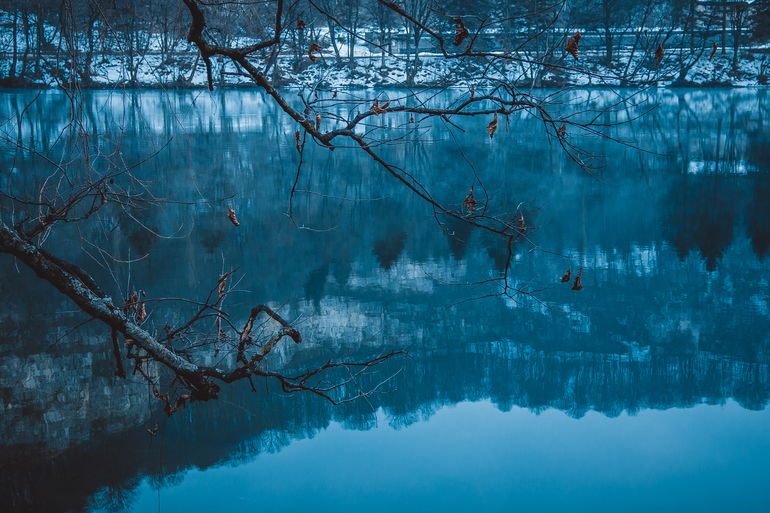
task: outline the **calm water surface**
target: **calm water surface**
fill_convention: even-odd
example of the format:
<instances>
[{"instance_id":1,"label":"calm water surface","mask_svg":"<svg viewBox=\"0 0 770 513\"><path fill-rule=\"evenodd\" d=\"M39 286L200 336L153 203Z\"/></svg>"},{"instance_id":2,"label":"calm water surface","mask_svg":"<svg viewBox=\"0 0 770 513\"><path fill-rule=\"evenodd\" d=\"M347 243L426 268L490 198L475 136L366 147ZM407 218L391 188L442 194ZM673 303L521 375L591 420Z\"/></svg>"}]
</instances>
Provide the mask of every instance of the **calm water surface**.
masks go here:
<instances>
[{"instance_id":1,"label":"calm water surface","mask_svg":"<svg viewBox=\"0 0 770 513\"><path fill-rule=\"evenodd\" d=\"M154 147L161 151L139 171L160 181L161 191L188 205L132 212L146 226L170 237L158 240L117 212L81 229L98 241L107 226L112 254L127 259L150 255L130 266L100 266L84 254L72 233L61 232L49 246L88 269L118 295L129 277L151 297L205 296L223 270L240 266L244 294L231 304L237 320L258 302L269 303L300 323L304 344L283 348L269 365L288 371L352 351L363 355L386 348L409 348L411 358L385 364L369 384L395 373L389 394L337 407L305 395L285 397L263 387L229 386L217 403L197 404L165 420L141 383L115 379L107 331L90 323L68 334L84 317L9 259L0 257L0 483L2 510L67 511L334 510L358 508L374 511L406 510L671 511L683 509L765 511L770 473L770 321L767 253L770 248L770 97L763 91L658 91L642 96L606 121L623 121L657 103L651 115L612 134L649 151L644 152L598 139L582 140L593 152L610 156L594 179L579 170L544 137L536 119L513 115L490 141L482 119L464 124L458 142L503 211L534 201L532 240L546 251L515 247L512 272L516 285L534 284L538 298L465 300L497 291L455 285L498 274L505 264L506 250L494 240L461 224L449 226L456 238L444 235L425 206L355 151L311 149L297 187L304 191L294 201L296 222L319 231L298 230L285 215L298 161L292 126L258 92L113 94L94 91L88 98L92 123L104 131L125 130L122 152L128 162L141 160ZM425 141L382 148L387 157L410 168L442 200L459 206L474 178L446 127L437 123ZM55 141L67 111L61 95L46 91L29 112L21 133L30 146L45 148ZM14 169L40 163L2 147L0 186L34 190ZM33 95L6 91L0 97L2 118L14 117ZM556 278L583 265L583 291L575 292ZM612 101L611 92L586 91L573 94L596 106ZM174 311L159 309L149 320L159 330ZM200 354L205 362L227 364L229 355ZM242 225L235 230L225 217L231 203ZM161 428L154 439L146 431L157 419ZM123 105L142 105L141 118Z\"/></svg>"}]
</instances>

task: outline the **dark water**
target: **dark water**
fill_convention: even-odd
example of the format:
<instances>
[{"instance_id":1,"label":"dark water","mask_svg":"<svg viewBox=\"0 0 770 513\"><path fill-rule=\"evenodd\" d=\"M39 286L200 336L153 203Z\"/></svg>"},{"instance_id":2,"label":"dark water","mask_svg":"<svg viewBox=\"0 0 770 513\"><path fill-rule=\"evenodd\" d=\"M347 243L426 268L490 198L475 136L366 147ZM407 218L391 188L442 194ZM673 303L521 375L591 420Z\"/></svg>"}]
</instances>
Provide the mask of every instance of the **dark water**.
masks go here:
<instances>
[{"instance_id":1,"label":"dark water","mask_svg":"<svg viewBox=\"0 0 770 513\"><path fill-rule=\"evenodd\" d=\"M658 91L635 99L639 104L606 116L608 122L626 120L658 103L645 119L617 128L612 135L647 152L592 137L581 142L593 151L610 157L593 178L576 168L530 116L511 117L490 141L482 119L464 124L455 141L440 122L422 141L380 148L386 156L411 170L439 199L459 206L474 178L467 156L503 212L536 199L532 239L542 250L521 244L514 248L512 282L540 290L533 298L467 300L498 292L494 287L456 286L499 274L506 262L506 249L493 239L458 223L449 226L457 238L445 236L425 206L357 151L311 149L297 188L326 195L302 193L294 201L295 222L318 231L298 230L285 215L298 161L292 125L256 92L91 94L87 111L98 130L124 136L120 147L126 162L138 162L156 149L161 152L139 169L142 177L159 180L158 193L181 203L131 212L142 224L168 237L158 239L117 211L80 229L121 259L146 257L128 266L84 251L73 232L61 231L47 247L83 265L118 297L129 279L151 297L202 297L225 269L239 267L241 294L230 304L238 320L257 302L283 308L284 317L299 320L304 344L281 349L271 365L284 369L304 367L350 351L368 355L384 348L408 348L412 358L387 363L368 385L394 373L388 394L336 407L306 394L285 397L263 387L229 386L218 403L196 404L166 420L142 383L115 379L108 333L94 323L67 332L84 319L70 304L3 255L0 286L0 501L3 510L76 511L303 510L490 510L669 511L685 509L763 511L770 468L769 366L770 126L767 93L748 91ZM48 91L29 109L21 133L28 145L43 148L55 142L67 114L67 101ZM3 148L0 187L35 190L14 168L39 165L38 159ZM13 117L33 95L8 92L0 97L2 118ZM557 276L583 265L583 291L558 283ZM595 106L612 101L611 92L574 93ZM160 329L174 310L161 308L151 314L150 325ZM225 216L232 203L242 226L234 229ZM160 428L156 439L146 432L158 419ZM0 202L4 222L10 222L8 203ZM200 354L206 364L222 357Z\"/></svg>"}]
</instances>

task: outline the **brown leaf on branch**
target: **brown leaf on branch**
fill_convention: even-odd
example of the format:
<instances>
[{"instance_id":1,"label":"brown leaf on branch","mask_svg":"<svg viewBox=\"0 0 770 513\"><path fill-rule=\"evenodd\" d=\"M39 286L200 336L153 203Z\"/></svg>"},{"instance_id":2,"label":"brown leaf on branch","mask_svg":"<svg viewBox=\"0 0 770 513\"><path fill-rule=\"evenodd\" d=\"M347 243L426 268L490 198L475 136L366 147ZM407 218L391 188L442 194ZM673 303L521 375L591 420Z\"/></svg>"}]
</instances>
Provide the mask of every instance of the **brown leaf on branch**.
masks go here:
<instances>
[{"instance_id":1,"label":"brown leaf on branch","mask_svg":"<svg viewBox=\"0 0 770 513\"><path fill-rule=\"evenodd\" d=\"M227 276L227 274L224 274L219 276L217 284L218 286L218 299L222 299L224 295Z\"/></svg>"},{"instance_id":2,"label":"brown leaf on branch","mask_svg":"<svg viewBox=\"0 0 770 513\"><path fill-rule=\"evenodd\" d=\"M138 306L138 310L136 314L136 321L140 323L146 319L147 315L145 307L145 302L140 302Z\"/></svg>"},{"instance_id":3,"label":"brown leaf on branch","mask_svg":"<svg viewBox=\"0 0 770 513\"><path fill-rule=\"evenodd\" d=\"M456 31L454 39L454 46L460 46L465 39L469 37L469 33L465 26L463 22L460 18L454 19L456 26Z\"/></svg>"},{"instance_id":4,"label":"brown leaf on branch","mask_svg":"<svg viewBox=\"0 0 770 513\"><path fill-rule=\"evenodd\" d=\"M572 286L572 290L576 291L580 291L583 287L581 278L583 267L581 266L578 273Z\"/></svg>"},{"instance_id":5,"label":"brown leaf on branch","mask_svg":"<svg viewBox=\"0 0 770 513\"><path fill-rule=\"evenodd\" d=\"M301 153L301 147L300 143L301 135L299 130L298 130L296 131L295 132L295 145L298 152Z\"/></svg>"},{"instance_id":6,"label":"brown leaf on branch","mask_svg":"<svg viewBox=\"0 0 770 513\"><path fill-rule=\"evenodd\" d=\"M489 134L491 139L492 139L498 127L498 115L495 111L493 120L487 125L486 129Z\"/></svg>"},{"instance_id":7,"label":"brown leaf on branch","mask_svg":"<svg viewBox=\"0 0 770 513\"><path fill-rule=\"evenodd\" d=\"M414 115L412 113L410 116L410 121L408 122L412 123L415 123Z\"/></svg>"},{"instance_id":8,"label":"brown leaf on branch","mask_svg":"<svg viewBox=\"0 0 770 513\"><path fill-rule=\"evenodd\" d=\"M240 224L236 217L236 214L232 206L229 206L228 218L232 223L233 225L237 226L241 225Z\"/></svg>"},{"instance_id":9,"label":"brown leaf on branch","mask_svg":"<svg viewBox=\"0 0 770 513\"><path fill-rule=\"evenodd\" d=\"M563 122L561 126L557 129L557 135L559 139L564 140L566 136L566 122Z\"/></svg>"},{"instance_id":10,"label":"brown leaf on branch","mask_svg":"<svg viewBox=\"0 0 770 513\"><path fill-rule=\"evenodd\" d=\"M574 60L579 60L578 53L578 45L581 38L581 34L578 30L574 35L570 37L564 50L571 54L576 59Z\"/></svg>"},{"instance_id":11,"label":"brown leaf on branch","mask_svg":"<svg viewBox=\"0 0 770 513\"><path fill-rule=\"evenodd\" d=\"M158 429L158 421L156 420L155 424L154 429L150 430L149 426L147 424L145 427L149 434L154 437L156 436Z\"/></svg>"},{"instance_id":12,"label":"brown leaf on branch","mask_svg":"<svg viewBox=\"0 0 770 513\"><path fill-rule=\"evenodd\" d=\"M561 281L561 283L565 283L569 281L571 277L571 268L562 276Z\"/></svg>"},{"instance_id":13,"label":"brown leaf on branch","mask_svg":"<svg viewBox=\"0 0 770 513\"><path fill-rule=\"evenodd\" d=\"M386 112L387 107L392 103L388 101L381 106L380 107L378 99L375 99L370 110L376 115L378 115Z\"/></svg>"},{"instance_id":14,"label":"brown leaf on branch","mask_svg":"<svg viewBox=\"0 0 770 513\"><path fill-rule=\"evenodd\" d=\"M321 118L320 114L316 114L316 130L320 130Z\"/></svg>"},{"instance_id":15,"label":"brown leaf on branch","mask_svg":"<svg viewBox=\"0 0 770 513\"><path fill-rule=\"evenodd\" d=\"M322 49L317 43L313 42L310 46L308 51L308 55L310 59L312 62L316 62L316 56L312 54L317 52L320 56Z\"/></svg>"},{"instance_id":16,"label":"brown leaf on branch","mask_svg":"<svg viewBox=\"0 0 770 513\"><path fill-rule=\"evenodd\" d=\"M711 53L709 57L709 61L711 61L717 51L718 47L718 45L716 41L713 42L713 47Z\"/></svg>"},{"instance_id":17,"label":"brown leaf on branch","mask_svg":"<svg viewBox=\"0 0 770 513\"><path fill-rule=\"evenodd\" d=\"M463 206L469 211L469 213L473 214L479 203L475 199L474 194L473 196L474 184L470 188L470 192L463 202Z\"/></svg>"},{"instance_id":18,"label":"brown leaf on branch","mask_svg":"<svg viewBox=\"0 0 770 513\"><path fill-rule=\"evenodd\" d=\"M297 26L297 30L303 31L306 27L306 25L304 21L300 19L298 19Z\"/></svg>"},{"instance_id":19,"label":"brown leaf on branch","mask_svg":"<svg viewBox=\"0 0 770 513\"><path fill-rule=\"evenodd\" d=\"M521 215L518 225L518 233L523 234L526 230L527 229L523 215Z\"/></svg>"},{"instance_id":20,"label":"brown leaf on branch","mask_svg":"<svg viewBox=\"0 0 770 513\"><path fill-rule=\"evenodd\" d=\"M138 311L138 293L134 290L131 296L130 296L128 305L130 309L128 310L133 309L135 313Z\"/></svg>"},{"instance_id":21,"label":"brown leaf on branch","mask_svg":"<svg viewBox=\"0 0 770 513\"><path fill-rule=\"evenodd\" d=\"M662 43L659 43L657 48L655 52L655 58L659 64L660 64L664 57L664 50L662 46Z\"/></svg>"}]
</instances>

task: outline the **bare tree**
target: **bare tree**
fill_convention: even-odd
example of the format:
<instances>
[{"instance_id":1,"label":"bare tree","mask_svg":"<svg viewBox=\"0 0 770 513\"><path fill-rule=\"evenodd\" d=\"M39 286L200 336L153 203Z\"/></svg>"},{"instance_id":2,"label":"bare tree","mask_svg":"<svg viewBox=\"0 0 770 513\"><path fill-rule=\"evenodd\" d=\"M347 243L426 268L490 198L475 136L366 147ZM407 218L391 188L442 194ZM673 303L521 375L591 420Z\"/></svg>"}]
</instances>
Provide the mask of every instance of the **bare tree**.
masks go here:
<instances>
[{"instance_id":1,"label":"bare tree","mask_svg":"<svg viewBox=\"0 0 770 513\"><path fill-rule=\"evenodd\" d=\"M138 208L163 207L164 201L136 171L169 142L160 138L141 162L126 163L121 152L122 134L99 134L84 111L79 89L72 79L60 82L69 101L70 121L50 147L40 148L26 142L21 131L23 112L15 119L20 132L4 131L4 142L21 156L32 155L41 166L34 168L23 158L21 178L5 182L0 225L0 252L9 254L59 291L92 318L108 326L118 376L130 373L144 378L169 415L191 400L216 400L222 383L262 378L275 380L285 392L309 391L337 403L380 392L379 386L364 390L358 387L359 379L379 363L404 353L397 351L360 358L350 356L292 374L273 371L263 365L270 352L287 340L300 343L303 337L280 313L264 305L254 306L241 324L225 304L237 271L224 269L203 301L149 297L135 286L120 291L120 297L106 292L87 271L56 255L55 235L68 225L78 227L88 220L125 216L142 225L135 212ZM553 30L557 16L530 33L522 45L546 37L545 52L523 56L516 47L507 52L494 51L480 42L485 30L503 27L501 20L477 15L454 16L431 4L404 6L383 0L378 3L410 28L416 49L421 37L430 37L442 60L452 65L440 88L450 84L458 65L477 69L457 100L443 102L409 90L390 98L310 88L290 100L267 77L289 32L306 25L296 5L280 0L260 4L229 2L207 4L196 0L182 0L189 14L188 42L196 47L206 69L209 90L215 88L215 71L229 65L248 78L297 126L293 141L300 156L289 201L289 217L308 142L330 150L357 150L369 156L383 171L427 204L440 228L454 238L459 231L452 226L474 227L497 237L508 253L501 275L482 279L497 286L499 293L515 300L533 295L533 289L512 279L510 262L516 244L538 248L529 238L534 228L529 217L540 207L533 202L505 212L495 202L496 191L481 181L471 161L469 190L459 191L456 201L440 201L408 166L388 161L380 151L383 147L423 135L433 123L440 123L461 148L462 123L481 118L490 138L502 132L509 116L526 113L541 120L544 134L589 174L600 162L580 145L580 134L601 138L614 123L607 116L628 99L619 95L616 104L593 111L565 104L564 93L522 92L518 75L507 76L504 64L513 63L542 68L542 73L577 71L579 35L568 38ZM136 56L148 47L148 21L124 4L113 20L102 14L100 21L121 34L130 73L136 79ZM149 312L160 303L185 303L193 308L186 318L169 320L162 329L153 333L146 324ZM323 4L309 0L315 18L328 20L330 36L336 26L346 33L350 42L366 38ZM250 21L263 27L249 38L233 36L244 24L233 16L238 6L253 14ZM202 365L195 357L203 349L234 355L233 365ZM455 31L443 34L430 20L434 17L450 18ZM311 40L306 58L314 63L322 47ZM256 329L261 315L266 317L275 329ZM151 370L159 365L169 371L167 378ZM228 219L238 226L237 213L231 207ZM82 245L98 246L85 233ZM161 393L162 386L172 387L169 393ZM124 358L133 362L129 369L124 365ZM74 25L76 16L66 17Z\"/></svg>"}]
</instances>

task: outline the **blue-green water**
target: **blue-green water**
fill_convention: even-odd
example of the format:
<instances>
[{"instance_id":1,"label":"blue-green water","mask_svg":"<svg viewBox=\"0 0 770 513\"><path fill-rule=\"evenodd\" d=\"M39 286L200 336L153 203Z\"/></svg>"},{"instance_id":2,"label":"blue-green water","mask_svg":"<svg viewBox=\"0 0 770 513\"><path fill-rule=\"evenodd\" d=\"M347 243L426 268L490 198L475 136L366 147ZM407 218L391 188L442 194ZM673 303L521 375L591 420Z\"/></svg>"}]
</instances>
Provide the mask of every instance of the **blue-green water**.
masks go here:
<instances>
[{"instance_id":1,"label":"blue-green water","mask_svg":"<svg viewBox=\"0 0 770 513\"><path fill-rule=\"evenodd\" d=\"M363 383L372 386L391 374L388 394L336 407L309 395L282 396L275 387L226 386L219 402L191 406L166 420L142 383L115 378L108 332L90 323L67 335L65 331L85 318L5 256L0 261L0 386L2 402L2 504L35 510L170 511L214 509L329 510L512 510L764 510L764 483L770 475L768 400L770 200L768 98L764 91L658 91L636 99L642 104L608 116L608 121L627 119L655 104L659 106L643 119L616 129L612 134L647 151L592 138L579 141L607 159L594 178L577 169L530 116L513 116L490 141L483 119L465 123L454 139L440 122L421 140L379 149L388 157L411 171L443 201L459 206L475 177L465 154L503 212L534 200L532 245L514 246L512 283L540 290L532 297L477 299L499 290L456 285L499 275L507 256L500 242L460 224L447 225L454 238L443 233L424 204L354 150L310 148L298 185L294 206L296 224L321 231L299 230L286 215L298 163L293 126L256 92L88 94L94 125L102 131L124 129L121 151L127 162L139 161L156 147L161 152L139 169L144 177L157 179L160 192L182 203L131 212L145 225L169 238L155 238L118 211L80 227L85 236L108 247L116 259L142 258L129 267L86 255L72 232L61 231L45 246L85 267L117 297L129 278L150 297L199 297L209 292L224 269L239 267L241 294L229 304L237 322L255 303L269 303L298 324L304 343L282 348L270 365L290 371L350 352L371 354L386 348L407 348L411 358L388 362ZM30 146L49 147L67 114L63 96L47 91L29 111L21 132ZM34 190L17 170L40 163L5 146L0 186ZM10 118L34 95L6 91L0 104L3 118ZM583 266L583 289L578 293L557 280L567 269ZM575 92L594 106L612 101L611 92ZM160 330L175 309L152 311L149 324ZM228 204L235 207L242 226L234 228L226 218ZM226 363L227 355L200 354L205 363ZM0 200L4 222L11 214L7 200ZM143 118L123 106L141 103ZM159 419L158 437L146 432Z\"/></svg>"}]
</instances>

